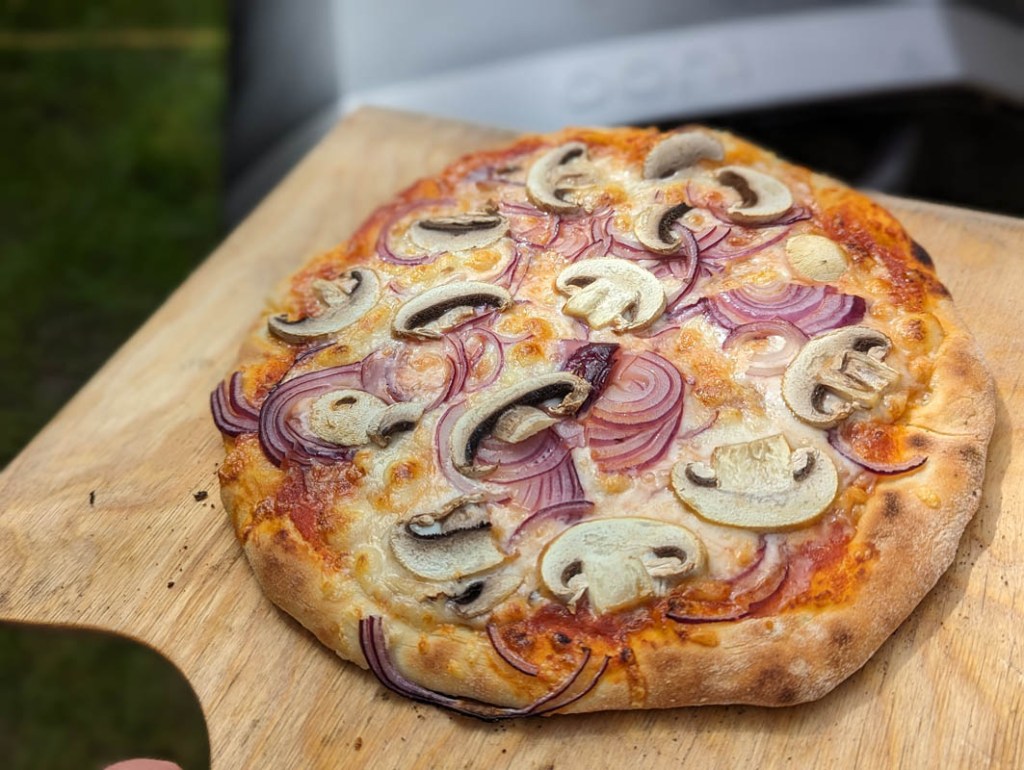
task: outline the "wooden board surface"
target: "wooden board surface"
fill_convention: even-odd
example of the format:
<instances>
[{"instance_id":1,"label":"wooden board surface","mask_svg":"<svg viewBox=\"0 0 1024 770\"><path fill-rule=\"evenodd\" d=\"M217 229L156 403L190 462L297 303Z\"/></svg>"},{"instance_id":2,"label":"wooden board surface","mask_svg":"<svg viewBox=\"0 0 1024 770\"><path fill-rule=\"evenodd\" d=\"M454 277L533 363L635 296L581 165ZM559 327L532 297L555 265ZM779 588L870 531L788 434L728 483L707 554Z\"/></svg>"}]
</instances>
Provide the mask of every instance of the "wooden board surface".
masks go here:
<instances>
[{"instance_id":1,"label":"wooden board surface","mask_svg":"<svg viewBox=\"0 0 1024 770\"><path fill-rule=\"evenodd\" d=\"M368 673L341 661L261 596L218 500L215 469L222 456L220 439L208 415L207 394L229 370L241 342L277 283L310 256L344 238L372 209L414 178L437 170L459 154L506 140L507 133L398 113L364 109L341 124L112 359L0 477L0 619L93 626L134 636L166 654L191 680L207 716L214 768L411 768L794 767L1023 767L1024 745L1024 568L1024 347L1019 329L1024 301L1024 221L889 198L910 233L927 248L978 338L998 381L999 405L982 506L964 536L954 565L916 611L861 671L820 702L787 709L720 707L581 715L489 725L390 696Z\"/></svg>"}]
</instances>

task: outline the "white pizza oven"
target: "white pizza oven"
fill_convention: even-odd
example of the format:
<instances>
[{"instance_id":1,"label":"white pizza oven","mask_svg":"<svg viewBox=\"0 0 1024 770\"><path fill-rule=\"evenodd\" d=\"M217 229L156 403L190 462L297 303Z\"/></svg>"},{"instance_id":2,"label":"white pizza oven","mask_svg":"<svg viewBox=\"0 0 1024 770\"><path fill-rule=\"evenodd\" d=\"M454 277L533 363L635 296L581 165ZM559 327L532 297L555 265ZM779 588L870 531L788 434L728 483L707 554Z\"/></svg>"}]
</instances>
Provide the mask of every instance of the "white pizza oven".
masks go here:
<instances>
[{"instance_id":1,"label":"white pizza oven","mask_svg":"<svg viewBox=\"0 0 1024 770\"><path fill-rule=\"evenodd\" d=\"M613 124L683 120L847 96L943 86L963 86L1024 102L1024 12L1018 0L894 0L869 2L852 0L531 0L500 3L471 0L312 0L299 4L262 1L237 4L234 19L233 79L228 142L229 210L244 211L343 114L361 105L387 106L522 130L545 131L572 124Z\"/></svg>"}]
</instances>

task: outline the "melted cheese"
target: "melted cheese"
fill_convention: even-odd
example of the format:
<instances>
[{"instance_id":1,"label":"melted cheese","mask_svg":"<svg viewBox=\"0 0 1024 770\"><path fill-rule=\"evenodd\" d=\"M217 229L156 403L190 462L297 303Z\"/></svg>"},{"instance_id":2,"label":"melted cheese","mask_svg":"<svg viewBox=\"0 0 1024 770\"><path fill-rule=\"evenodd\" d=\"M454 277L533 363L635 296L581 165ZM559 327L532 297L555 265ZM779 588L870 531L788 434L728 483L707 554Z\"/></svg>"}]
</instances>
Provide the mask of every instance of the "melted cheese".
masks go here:
<instances>
[{"instance_id":1,"label":"melted cheese","mask_svg":"<svg viewBox=\"0 0 1024 770\"><path fill-rule=\"evenodd\" d=\"M670 490L669 475L676 461L707 461L715 447L783 433L793 448L811 446L831 458L839 470L842 488L851 484L861 470L829 448L825 433L798 420L781 399L779 378L745 376L743 354L723 351L724 330L699 316L683 324L678 332L657 333L670 322L659 320L647 336L619 335L608 329L589 331L590 342L615 342L625 351L655 350L676 363L687 382L681 435L663 460L639 474L603 474L584 447L571 451L588 499L596 503L592 517L644 516L687 527L705 544L708 578L727 580L743 571L755 556L760 536L757 532L712 524L685 507ZM288 375L359 360L391 342L390 319L401 303L421 290L454 280L494 280L519 263L524 272L514 306L494 320L493 330L519 340L505 345L504 366L493 387L511 385L553 370L562 359L560 341L579 339L581 325L561 312L564 299L554 289L555 278L569 263L558 251L560 240L545 248L516 247L510 237L477 252L441 254L425 265L409 266L383 262L370 256L377 234L371 229L354 240L350 252L338 252L306 273L364 263L376 270L386 291L378 307L340 337L338 344L311 357ZM361 448L356 461L364 473L362 482L337 503L348 526L337 532L335 548L352 553L355 575L367 594L413 623L454 619L443 601L423 601L442 592L442 586L426 585L399 565L388 544L393 531L417 513L438 511L458 495L439 468L435 443L436 425L448 404L427 413L413 431L395 436L387 447ZM633 224L640 211L656 202L690 202L694 181L708 187L712 169L705 163L692 176L669 182L642 180L638 165L602 148L593 161L605 183L578 196L580 203L591 212L616 207L608 225L623 241L633 242ZM541 589L536 566L546 544L566 526L553 520L531 528L526 536L512 541L512 534L528 514L512 504L493 507L493 533L510 555L502 569L516 571L523 581L513 596L524 602ZM459 205L421 211L398 222L391 237L398 253L415 254L405 233L414 217L528 205L523 186L529 156L504 186L457 178L445 181ZM722 262L689 299L750 284L792 279L782 239L752 256ZM910 313L892 303L873 299L866 322L888 332L898 346L916 351L937 349L942 329L928 313ZM860 259L835 282L838 290L876 297L888 294L890 276L882 263ZM442 343L424 343L434 350L418 358L414 373L403 384L411 390L426 389L447 375ZM887 360L908 384L925 382L931 371L920 358L895 351ZM907 400L889 399L877 406L872 416L887 420L897 419ZM695 208L682 221L698 232L715 221L705 209ZM726 164L745 161L746 146L726 138ZM809 202L813 192L809 185L787 177L797 201ZM812 222L802 221L788 228L792 234L827 234ZM563 217L559 239L573 238L572 216ZM678 278L662 278L668 296L682 287ZM262 380L271 380L275 364L267 359ZM310 280L295 281L296 291L306 291ZM480 488L502 493L485 483ZM712 427L697 431L713 418ZM481 394L469 394L472 404Z\"/></svg>"}]
</instances>

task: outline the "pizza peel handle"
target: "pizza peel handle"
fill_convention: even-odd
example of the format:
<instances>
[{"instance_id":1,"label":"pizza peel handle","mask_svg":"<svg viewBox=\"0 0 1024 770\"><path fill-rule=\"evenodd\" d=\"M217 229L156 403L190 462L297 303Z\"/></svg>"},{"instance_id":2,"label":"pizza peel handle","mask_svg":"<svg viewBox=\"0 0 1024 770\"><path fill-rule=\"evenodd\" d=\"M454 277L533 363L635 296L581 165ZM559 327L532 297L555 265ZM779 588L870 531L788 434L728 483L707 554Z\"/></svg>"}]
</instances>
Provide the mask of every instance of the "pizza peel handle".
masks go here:
<instances>
[{"instance_id":1,"label":"pizza peel handle","mask_svg":"<svg viewBox=\"0 0 1024 770\"><path fill-rule=\"evenodd\" d=\"M675 767L687 756L711 757L713 765L780 766L795 760L820 766L957 766L981 759L995 766L1023 766L1021 723L1011 712L1024 696L1024 648L1014 643L1022 621L1023 585L1016 565L1024 540L1024 432L1011 425L1024 410L1020 376L1024 355L1011 324L1024 298L1024 269L1006 269L1024 250L1024 222L899 200L885 201L932 254L997 378L1001 399L982 507L967 531L954 566L910 619L860 672L820 702L780 711L730 707L586 715L486 725L388 695L367 672L342 662L264 598L234 538L215 490L222 445L208 413L208 394L223 376L275 285L311 255L345 238L373 208L419 176L435 172L460 154L508 140L507 133L429 118L365 109L342 122L0 475L0 619L97 627L136 637L165 654L185 673L200 699L208 722L214 767L520 767L569 765Z\"/></svg>"}]
</instances>

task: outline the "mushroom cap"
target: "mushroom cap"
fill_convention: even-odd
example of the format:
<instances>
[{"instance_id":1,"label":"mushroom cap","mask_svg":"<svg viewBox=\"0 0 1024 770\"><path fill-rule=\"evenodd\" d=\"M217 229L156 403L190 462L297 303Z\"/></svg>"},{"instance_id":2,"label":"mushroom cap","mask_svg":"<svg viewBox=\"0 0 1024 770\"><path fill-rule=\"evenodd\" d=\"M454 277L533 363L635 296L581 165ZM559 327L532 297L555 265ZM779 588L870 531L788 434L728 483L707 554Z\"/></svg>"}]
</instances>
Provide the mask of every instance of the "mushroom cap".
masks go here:
<instances>
[{"instance_id":1,"label":"mushroom cap","mask_svg":"<svg viewBox=\"0 0 1024 770\"><path fill-rule=\"evenodd\" d=\"M523 582L525 576L520 572L509 569L499 569L493 572L469 577L445 587L443 594L447 600L446 604L450 610L460 617L469 618L477 617L490 611L516 591Z\"/></svg>"},{"instance_id":2,"label":"mushroom cap","mask_svg":"<svg viewBox=\"0 0 1024 770\"><path fill-rule=\"evenodd\" d=\"M388 406L384 409L377 423L368 433L369 439L378 445L384 447L389 445L391 437L396 433L410 429L418 423L425 410L424 404L413 402L400 402Z\"/></svg>"},{"instance_id":3,"label":"mushroom cap","mask_svg":"<svg viewBox=\"0 0 1024 770\"><path fill-rule=\"evenodd\" d=\"M737 222L757 224L771 222L786 213L793 206L793 197L788 187L776 178L764 173L748 167L735 165L720 168L717 173L718 181L722 184L733 188L741 195L741 201L728 207L726 213Z\"/></svg>"},{"instance_id":4,"label":"mushroom cap","mask_svg":"<svg viewBox=\"0 0 1024 770\"><path fill-rule=\"evenodd\" d=\"M325 307L321 314L294 321L288 321L285 315L272 316L268 320L268 329L275 336L287 342L298 343L320 339L338 332L357 321L376 304L380 290L380 283L376 273L366 267L354 268L333 282L320 280L314 282L313 287Z\"/></svg>"},{"instance_id":5,"label":"mushroom cap","mask_svg":"<svg viewBox=\"0 0 1024 770\"><path fill-rule=\"evenodd\" d=\"M618 517L586 521L570 527L547 545L541 557L540 570L544 586L573 610L585 593L595 615L634 605L650 597L664 594L673 582L702 570L706 561L703 545L689 530L676 524L636 517Z\"/></svg>"},{"instance_id":6,"label":"mushroom cap","mask_svg":"<svg viewBox=\"0 0 1024 770\"><path fill-rule=\"evenodd\" d=\"M405 302L397 311L392 322L393 333L398 336L425 339L435 339L441 337L442 333L452 328L479 306L490 306L502 311L513 305L513 299L506 289L486 282L478 281L456 281L428 289Z\"/></svg>"},{"instance_id":7,"label":"mushroom cap","mask_svg":"<svg viewBox=\"0 0 1024 770\"><path fill-rule=\"evenodd\" d=\"M493 437L508 443L519 443L548 428L559 422L560 418L552 416L542 410L532 406L519 405L506 410L498 419L492 432Z\"/></svg>"},{"instance_id":8,"label":"mushroom cap","mask_svg":"<svg viewBox=\"0 0 1024 770\"><path fill-rule=\"evenodd\" d=\"M702 517L718 524L760 530L794 527L811 522L823 513L834 500L838 487L838 473L831 459L816 449L806 448L791 449L784 436L779 434L748 442L719 446L712 453L711 466L701 463L677 463L672 472L671 483L676 495Z\"/></svg>"},{"instance_id":9,"label":"mushroom cap","mask_svg":"<svg viewBox=\"0 0 1024 770\"><path fill-rule=\"evenodd\" d=\"M479 400L456 420L450 437L453 466L465 475L475 477L483 476L493 470L493 466L478 466L473 463L480 442L484 437L493 433L505 413L519 406L536 407L557 399L557 404L544 407L547 413L562 416L574 413L585 401L590 392L590 385L586 380L567 372L555 372L534 377L530 380L509 386L488 389L480 394Z\"/></svg>"},{"instance_id":10,"label":"mushroom cap","mask_svg":"<svg viewBox=\"0 0 1024 770\"><path fill-rule=\"evenodd\" d=\"M783 376L781 392L786 404L799 419L815 427L826 428L836 425L858 408L870 408L878 402L883 391L898 380L899 374L881 361L892 347L891 341L881 332L866 326L857 325L845 327L816 336L806 343L787 368Z\"/></svg>"},{"instance_id":11,"label":"mushroom cap","mask_svg":"<svg viewBox=\"0 0 1024 770\"><path fill-rule=\"evenodd\" d=\"M529 199L538 207L557 213L568 213L581 209L578 203L565 197L570 191L593 182L593 169L588 157L588 146L582 142L575 141L563 144L548 151L533 163L528 172L526 182L526 192Z\"/></svg>"},{"instance_id":12,"label":"mushroom cap","mask_svg":"<svg viewBox=\"0 0 1024 770\"><path fill-rule=\"evenodd\" d=\"M508 557L495 543L487 510L476 498L459 498L445 506L439 512L418 514L392 530L390 540L391 549L400 564L418 577L438 581L451 581L482 572L503 563Z\"/></svg>"},{"instance_id":13,"label":"mushroom cap","mask_svg":"<svg viewBox=\"0 0 1024 770\"><path fill-rule=\"evenodd\" d=\"M415 222L409 229L409 237L418 246L429 252L457 251L483 248L492 244L508 233L509 221L501 215L484 212L468 212L455 215L422 219Z\"/></svg>"},{"instance_id":14,"label":"mushroom cap","mask_svg":"<svg viewBox=\"0 0 1024 770\"><path fill-rule=\"evenodd\" d=\"M632 261L614 257L585 259L562 270L555 282L556 290L570 297L563 307L563 313L581 319L593 328L611 327L618 332L639 330L652 324L664 311L666 304L665 290L658 278Z\"/></svg>"},{"instance_id":15,"label":"mushroom cap","mask_svg":"<svg viewBox=\"0 0 1024 770\"><path fill-rule=\"evenodd\" d=\"M834 241L824 236L809 234L794 235L786 241L785 250L788 262L798 276L812 281L825 282L835 281L844 274L848 266L847 258L841 246Z\"/></svg>"},{"instance_id":16,"label":"mushroom cap","mask_svg":"<svg viewBox=\"0 0 1024 770\"><path fill-rule=\"evenodd\" d=\"M698 249L694 235L688 228L682 227L673 234L672 227L692 208L686 204L663 204L649 207L640 213L634 224L634 233L642 245L654 252L670 254L681 250L695 257Z\"/></svg>"},{"instance_id":17,"label":"mushroom cap","mask_svg":"<svg viewBox=\"0 0 1024 770\"><path fill-rule=\"evenodd\" d=\"M314 401L308 415L309 428L319 438L341 446L363 446L371 441L385 447L394 433L412 428L422 416L424 409L423 405L412 402L402 402L389 405L377 397L365 391L354 389L336 389L323 394Z\"/></svg>"},{"instance_id":18,"label":"mushroom cap","mask_svg":"<svg viewBox=\"0 0 1024 770\"><path fill-rule=\"evenodd\" d=\"M672 134L657 144L648 154L644 162L643 174L646 179L666 179L694 166L698 161L705 159L720 161L724 159L724 148L717 138L701 131L692 130Z\"/></svg>"},{"instance_id":19,"label":"mushroom cap","mask_svg":"<svg viewBox=\"0 0 1024 770\"><path fill-rule=\"evenodd\" d=\"M359 446L370 442L370 433L376 429L387 406L385 402L368 392L354 389L337 389L325 393L315 400L310 409L308 419L310 430L321 439L343 446Z\"/></svg>"}]
</instances>

